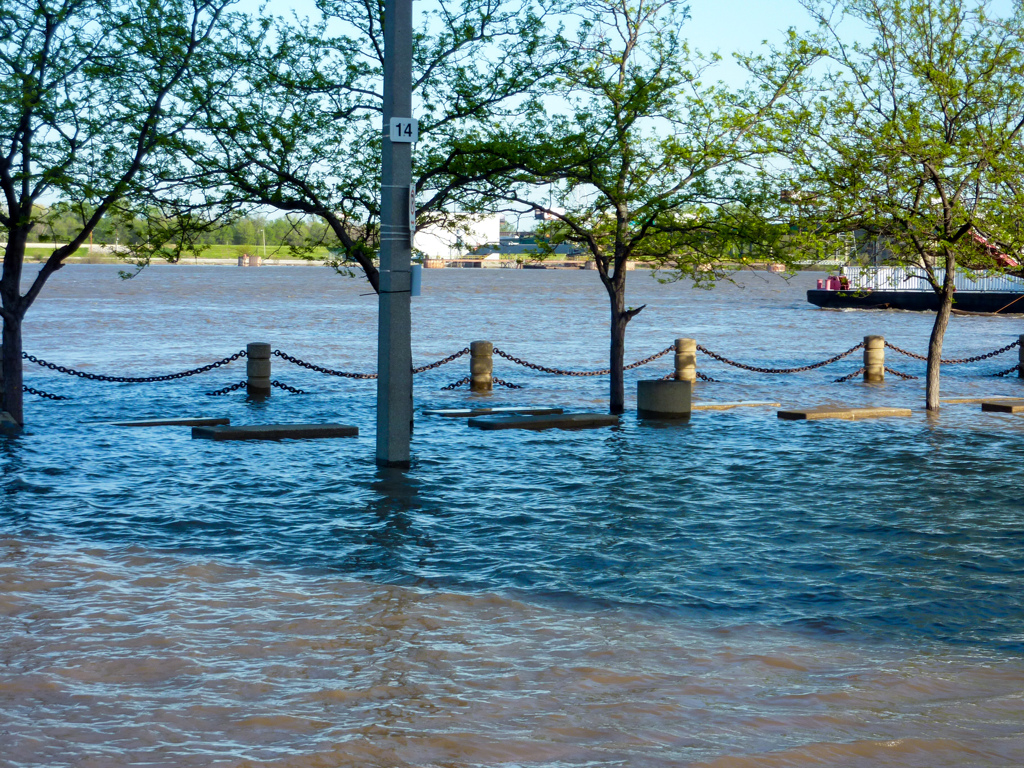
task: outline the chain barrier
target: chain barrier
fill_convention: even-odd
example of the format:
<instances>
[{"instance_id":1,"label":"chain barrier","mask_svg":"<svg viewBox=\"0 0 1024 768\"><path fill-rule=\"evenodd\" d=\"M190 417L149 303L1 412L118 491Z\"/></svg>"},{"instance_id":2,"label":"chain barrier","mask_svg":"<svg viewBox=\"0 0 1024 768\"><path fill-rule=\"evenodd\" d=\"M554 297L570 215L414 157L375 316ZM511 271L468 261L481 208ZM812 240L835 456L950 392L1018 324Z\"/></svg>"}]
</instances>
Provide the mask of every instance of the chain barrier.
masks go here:
<instances>
[{"instance_id":1,"label":"chain barrier","mask_svg":"<svg viewBox=\"0 0 1024 768\"><path fill-rule=\"evenodd\" d=\"M1019 345L1021 341L1017 340L1001 348L988 353L968 358L940 360L940 363L946 365L952 365L976 362L994 357L1010 350ZM885 346L896 352L920 361L927 361L927 357L905 350L886 341Z\"/></svg>"},{"instance_id":2,"label":"chain barrier","mask_svg":"<svg viewBox=\"0 0 1024 768\"><path fill-rule=\"evenodd\" d=\"M713 378L702 373L698 371L696 375L700 380L708 382L718 382L719 380Z\"/></svg>"},{"instance_id":3,"label":"chain barrier","mask_svg":"<svg viewBox=\"0 0 1024 768\"><path fill-rule=\"evenodd\" d=\"M271 380L271 386L277 388L287 391L293 394L300 394L298 395L310 394L307 391L288 385L276 380Z\"/></svg>"},{"instance_id":4,"label":"chain barrier","mask_svg":"<svg viewBox=\"0 0 1024 768\"><path fill-rule=\"evenodd\" d=\"M247 386L247 381L245 380L223 388L219 390L212 391L204 393L208 396L218 396L227 394L233 391L235 391Z\"/></svg>"},{"instance_id":5,"label":"chain barrier","mask_svg":"<svg viewBox=\"0 0 1024 768\"><path fill-rule=\"evenodd\" d=\"M891 368L886 366L884 369L885 371L894 375L904 380L919 379L920 377L908 374L903 373Z\"/></svg>"},{"instance_id":6,"label":"chain barrier","mask_svg":"<svg viewBox=\"0 0 1024 768\"><path fill-rule=\"evenodd\" d=\"M1018 364L1004 371L999 372L992 375L998 377L1004 377L1012 373L1019 371L1021 367L1020 364Z\"/></svg>"},{"instance_id":7,"label":"chain barrier","mask_svg":"<svg viewBox=\"0 0 1024 768\"><path fill-rule=\"evenodd\" d=\"M611 368L592 371L572 371L537 365L511 355L495 347L493 353L519 365L542 372L557 375L583 377L607 375L611 373ZM627 371L640 367L660 358L674 350L674 344L657 353L628 365L624 366L623 370Z\"/></svg>"},{"instance_id":8,"label":"chain barrier","mask_svg":"<svg viewBox=\"0 0 1024 768\"><path fill-rule=\"evenodd\" d=\"M803 372L823 367L843 359L864 346L863 341L850 349L833 357L821 362L800 367L784 369L775 369L750 366L730 360L709 350L701 345L696 346L697 350L723 363L754 372L772 374L783 374Z\"/></svg>"},{"instance_id":9,"label":"chain barrier","mask_svg":"<svg viewBox=\"0 0 1024 768\"><path fill-rule=\"evenodd\" d=\"M467 376L441 388L441 391L447 391L454 390L465 384L469 383L471 380L471 378Z\"/></svg>"},{"instance_id":10,"label":"chain barrier","mask_svg":"<svg viewBox=\"0 0 1024 768\"><path fill-rule=\"evenodd\" d=\"M523 389L524 386L505 381L501 379L496 377L492 377L492 382L510 389Z\"/></svg>"},{"instance_id":11,"label":"chain barrier","mask_svg":"<svg viewBox=\"0 0 1024 768\"><path fill-rule=\"evenodd\" d=\"M861 374L866 370L866 367L862 367L848 375L835 379L833 383L842 383L848 381Z\"/></svg>"},{"instance_id":12,"label":"chain barrier","mask_svg":"<svg viewBox=\"0 0 1024 768\"><path fill-rule=\"evenodd\" d=\"M144 377L110 376L85 372L51 363L23 352L22 358L46 368L65 374L96 381L124 383L149 383L173 380L187 377L210 371L246 356L247 351L243 350L235 354L213 363L194 369L172 374Z\"/></svg>"},{"instance_id":13,"label":"chain barrier","mask_svg":"<svg viewBox=\"0 0 1024 768\"><path fill-rule=\"evenodd\" d=\"M30 387L26 385L22 385L22 391L55 401L65 401L73 399L68 396L64 396L50 393Z\"/></svg>"},{"instance_id":14,"label":"chain barrier","mask_svg":"<svg viewBox=\"0 0 1024 768\"><path fill-rule=\"evenodd\" d=\"M471 352L470 346L465 348L447 357L430 364L419 367L415 367L411 370L414 375L430 370L435 369L451 362Z\"/></svg>"},{"instance_id":15,"label":"chain barrier","mask_svg":"<svg viewBox=\"0 0 1024 768\"><path fill-rule=\"evenodd\" d=\"M339 371L313 364L287 354L279 350L273 350L272 354L294 364L318 372L333 376L356 379L368 380L378 378L377 374L357 373Z\"/></svg>"}]
</instances>

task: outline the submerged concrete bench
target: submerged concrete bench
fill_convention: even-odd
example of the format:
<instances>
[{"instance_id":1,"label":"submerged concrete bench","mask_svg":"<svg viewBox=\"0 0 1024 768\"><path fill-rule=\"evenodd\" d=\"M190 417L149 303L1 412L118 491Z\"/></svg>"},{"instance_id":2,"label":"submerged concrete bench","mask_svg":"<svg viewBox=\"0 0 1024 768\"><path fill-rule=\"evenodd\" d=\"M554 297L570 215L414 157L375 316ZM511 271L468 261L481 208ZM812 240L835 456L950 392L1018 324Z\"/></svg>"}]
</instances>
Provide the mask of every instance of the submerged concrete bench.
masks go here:
<instances>
[{"instance_id":1,"label":"submerged concrete bench","mask_svg":"<svg viewBox=\"0 0 1024 768\"><path fill-rule=\"evenodd\" d=\"M981 403L981 410L986 412L1007 413L1013 414L1024 413L1024 401L1017 399L1007 399L1003 400L989 400Z\"/></svg>"},{"instance_id":2,"label":"submerged concrete bench","mask_svg":"<svg viewBox=\"0 0 1024 768\"><path fill-rule=\"evenodd\" d=\"M484 430L523 429L539 430L548 429L578 429L595 428L618 425L620 416L610 414L588 413L570 413L532 416L512 416L492 418L469 418L468 426Z\"/></svg>"},{"instance_id":3,"label":"submerged concrete bench","mask_svg":"<svg viewBox=\"0 0 1024 768\"><path fill-rule=\"evenodd\" d=\"M358 427L339 424L273 424L267 425L192 427L192 439L206 439L218 441L237 440L261 440L306 439L356 437L359 432Z\"/></svg>"},{"instance_id":4,"label":"submerged concrete bench","mask_svg":"<svg viewBox=\"0 0 1024 768\"><path fill-rule=\"evenodd\" d=\"M163 418L110 422L102 422L110 426L129 427L183 426L208 426L227 425L231 422L229 418L215 418L198 417L194 418Z\"/></svg>"},{"instance_id":5,"label":"submerged concrete bench","mask_svg":"<svg viewBox=\"0 0 1024 768\"><path fill-rule=\"evenodd\" d=\"M563 409L559 407L482 407L478 408L450 409L423 410L423 415L433 415L445 417L467 417L489 415L536 415L563 414Z\"/></svg>"},{"instance_id":6,"label":"submerged concrete bench","mask_svg":"<svg viewBox=\"0 0 1024 768\"><path fill-rule=\"evenodd\" d=\"M811 409L787 410L777 412L778 418L786 420L809 420L832 419L857 420L872 418L903 416L912 416L912 410L908 408L872 407L819 406Z\"/></svg>"},{"instance_id":7,"label":"submerged concrete bench","mask_svg":"<svg viewBox=\"0 0 1024 768\"><path fill-rule=\"evenodd\" d=\"M764 401L739 401L735 402L710 402L694 403L690 406L692 410L725 410L742 407L780 407L780 402Z\"/></svg>"},{"instance_id":8,"label":"submerged concrete bench","mask_svg":"<svg viewBox=\"0 0 1024 768\"><path fill-rule=\"evenodd\" d=\"M971 398L948 398L940 399L940 403L953 404L974 404L997 401L999 402L1016 401L1024 403L1024 398L990 396L989 397Z\"/></svg>"}]
</instances>

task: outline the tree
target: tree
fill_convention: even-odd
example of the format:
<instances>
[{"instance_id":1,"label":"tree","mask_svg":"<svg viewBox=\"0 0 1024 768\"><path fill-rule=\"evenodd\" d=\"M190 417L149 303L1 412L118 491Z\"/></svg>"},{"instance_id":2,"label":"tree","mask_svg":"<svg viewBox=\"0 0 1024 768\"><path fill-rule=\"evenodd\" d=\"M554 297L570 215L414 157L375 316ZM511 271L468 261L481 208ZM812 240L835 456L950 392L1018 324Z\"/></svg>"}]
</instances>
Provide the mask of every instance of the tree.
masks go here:
<instances>
[{"instance_id":1,"label":"tree","mask_svg":"<svg viewBox=\"0 0 1024 768\"><path fill-rule=\"evenodd\" d=\"M379 243L380 171L383 64L383 3L367 0L317 0L317 19L265 19L249 31L239 60L240 72L230 96L204 107L205 150L193 157L196 185L218 190L226 205L270 208L323 221L339 244L338 256L328 262L338 270L361 269L375 290L380 286L374 261ZM546 30L548 12L557 4L522 0L437 0L421 11L421 25L414 35L413 88L420 135L413 161L419 226L446 219L452 204L461 204L460 189L479 178L463 167L463 177L453 173L455 139L473 125L521 113L530 104L530 92L550 74L560 52L558 32Z\"/></svg>"},{"instance_id":2,"label":"tree","mask_svg":"<svg viewBox=\"0 0 1024 768\"><path fill-rule=\"evenodd\" d=\"M551 245L566 242L578 245L593 259L610 302L610 411L618 414L624 410L624 353L626 325L644 308L625 306L626 263L639 260L671 269L675 278L688 277L706 286L728 262L746 262L755 251L777 260L784 259L772 208L778 200L764 183L761 165L770 154L770 146L763 141L762 128L784 93L799 86L800 77L817 55L815 47L794 43L766 58L744 57L754 77L748 88L736 90L702 81L718 57L705 58L691 52L678 31L688 12L677 0L644 0L634 5L608 0L582 0L574 5L582 17L574 54L559 71L557 85L547 103L558 115L538 109L529 120L475 137L464 145L465 156L482 168L481 156L490 164L491 186L478 189L482 196L533 209L552 221L542 229Z\"/></svg>"},{"instance_id":3,"label":"tree","mask_svg":"<svg viewBox=\"0 0 1024 768\"><path fill-rule=\"evenodd\" d=\"M817 85L792 99L780 132L792 170L790 181L809 204L803 230L821 236L857 229L883 241L899 263L922 268L931 287L941 298L928 347L926 406L931 412L939 409L939 375L943 339L955 300L954 278L959 268L1002 270L1009 263L998 254L1019 254L1022 242L1019 222L1024 203L1024 13L1019 3L1009 17L990 16L990 1L969 5L963 0L850 0L843 2L805 2L820 26L811 42L827 49L831 69ZM867 43L849 39L840 23L846 18L854 20L858 37L870 36Z\"/></svg>"},{"instance_id":4,"label":"tree","mask_svg":"<svg viewBox=\"0 0 1024 768\"><path fill-rule=\"evenodd\" d=\"M22 320L46 283L106 216L131 225L141 240L135 248L148 255L189 246L195 229L204 226L191 201L176 194L177 162L190 145L187 131L195 116L186 106L214 100L232 75L220 66L235 36L229 33L228 0L6 0L0 8L0 225L7 238L0 289L3 330L0 408L23 424ZM23 294L21 287L25 249L31 231L46 213L39 202L56 201L65 222L73 221L65 244L54 249Z\"/></svg>"}]
</instances>

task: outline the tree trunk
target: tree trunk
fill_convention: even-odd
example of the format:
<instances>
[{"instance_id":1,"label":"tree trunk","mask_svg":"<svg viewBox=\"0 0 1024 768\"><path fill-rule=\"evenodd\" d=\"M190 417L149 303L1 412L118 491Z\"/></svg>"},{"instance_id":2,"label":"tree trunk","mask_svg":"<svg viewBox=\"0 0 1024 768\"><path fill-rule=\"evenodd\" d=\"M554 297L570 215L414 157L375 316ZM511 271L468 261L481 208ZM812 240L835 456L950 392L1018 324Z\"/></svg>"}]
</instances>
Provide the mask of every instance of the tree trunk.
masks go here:
<instances>
[{"instance_id":1,"label":"tree trunk","mask_svg":"<svg viewBox=\"0 0 1024 768\"><path fill-rule=\"evenodd\" d=\"M931 412L938 411L940 407L940 378L942 349L944 336L950 319L954 292L955 271L956 267L955 259L947 257L945 275L940 296L940 306L934 322L929 342L926 381L926 409Z\"/></svg>"},{"instance_id":2,"label":"tree trunk","mask_svg":"<svg viewBox=\"0 0 1024 768\"><path fill-rule=\"evenodd\" d=\"M610 390L609 411L613 414L620 414L624 412L624 348L626 327L630 317L625 308L625 267L624 263L617 267L609 288L609 292L611 307L610 338Z\"/></svg>"},{"instance_id":3,"label":"tree trunk","mask_svg":"<svg viewBox=\"0 0 1024 768\"><path fill-rule=\"evenodd\" d=\"M22 319L20 285L27 236L27 232L21 228L13 228L10 232L4 259L2 276L0 280L0 301L4 310L2 321L2 350L0 354L0 385L2 391L0 409L7 412L19 425L23 425L23 400Z\"/></svg>"}]
</instances>

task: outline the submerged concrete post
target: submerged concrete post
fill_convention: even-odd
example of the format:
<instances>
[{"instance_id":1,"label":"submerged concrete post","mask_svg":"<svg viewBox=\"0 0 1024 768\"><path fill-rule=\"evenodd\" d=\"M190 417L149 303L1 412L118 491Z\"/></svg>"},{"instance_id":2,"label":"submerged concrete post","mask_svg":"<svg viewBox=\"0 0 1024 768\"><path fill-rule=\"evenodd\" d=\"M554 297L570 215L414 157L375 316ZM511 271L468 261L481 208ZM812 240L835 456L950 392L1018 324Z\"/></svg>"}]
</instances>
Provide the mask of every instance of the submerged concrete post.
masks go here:
<instances>
[{"instance_id":1,"label":"submerged concrete post","mask_svg":"<svg viewBox=\"0 0 1024 768\"><path fill-rule=\"evenodd\" d=\"M258 396L265 397L271 395L271 344L258 342L247 344L247 394L251 396Z\"/></svg>"},{"instance_id":2,"label":"submerged concrete post","mask_svg":"<svg viewBox=\"0 0 1024 768\"><path fill-rule=\"evenodd\" d=\"M674 357L675 371L674 380L696 382L696 351L697 344L695 339L683 338L676 338L675 343L675 353Z\"/></svg>"},{"instance_id":3,"label":"submerged concrete post","mask_svg":"<svg viewBox=\"0 0 1024 768\"><path fill-rule=\"evenodd\" d=\"M1019 336L1019 342L1018 351L1019 355L1018 368L1018 378L1024 378L1024 334Z\"/></svg>"},{"instance_id":4,"label":"submerged concrete post","mask_svg":"<svg viewBox=\"0 0 1024 768\"><path fill-rule=\"evenodd\" d=\"M863 378L864 382L878 383L884 382L885 370L885 344L884 337L872 335L864 337L864 369Z\"/></svg>"},{"instance_id":5,"label":"submerged concrete post","mask_svg":"<svg viewBox=\"0 0 1024 768\"><path fill-rule=\"evenodd\" d=\"M473 341L470 346L471 351L470 356L470 390L476 392L490 392L493 388L493 343L489 341Z\"/></svg>"}]
</instances>

